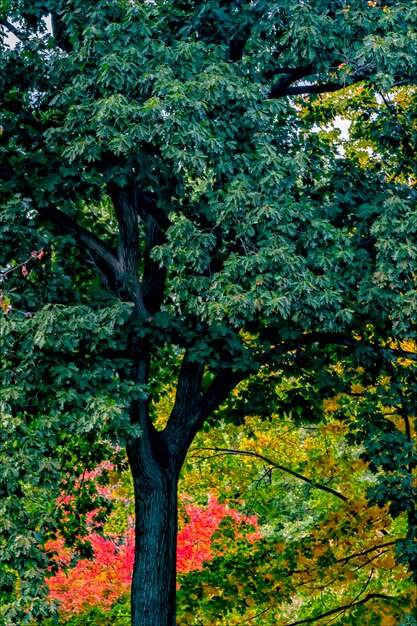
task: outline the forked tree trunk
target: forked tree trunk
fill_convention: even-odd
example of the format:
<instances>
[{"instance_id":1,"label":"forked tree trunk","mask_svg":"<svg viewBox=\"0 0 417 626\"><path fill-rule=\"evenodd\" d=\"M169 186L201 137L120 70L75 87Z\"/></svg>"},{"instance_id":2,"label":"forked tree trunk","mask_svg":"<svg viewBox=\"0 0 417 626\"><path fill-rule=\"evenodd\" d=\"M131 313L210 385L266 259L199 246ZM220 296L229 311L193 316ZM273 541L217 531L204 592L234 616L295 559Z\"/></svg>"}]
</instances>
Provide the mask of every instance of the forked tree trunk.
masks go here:
<instances>
[{"instance_id":1,"label":"forked tree trunk","mask_svg":"<svg viewBox=\"0 0 417 626\"><path fill-rule=\"evenodd\" d=\"M168 469L156 471L151 481L143 480L143 476L134 476L136 522L135 527L135 554L133 576L131 591L131 626L175 626L176 620L176 558L177 536L177 480L176 471L172 477Z\"/></svg>"},{"instance_id":2,"label":"forked tree trunk","mask_svg":"<svg viewBox=\"0 0 417 626\"><path fill-rule=\"evenodd\" d=\"M177 487L180 470L191 442L205 418L229 393L231 384L235 386L235 378L227 379L224 375L215 380L202 399L200 393L204 366L184 356L178 379L175 403L164 431L157 431L150 421L146 402L134 401L131 408L131 419L133 424L141 424L141 435L128 442L127 453L134 483L136 524L135 531L135 556L131 598L132 616L131 626L176 626L176 559L177 537ZM140 363L135 373L135 381L148 380L144 375L141 380Z\"/></svg>"}]
</instances>

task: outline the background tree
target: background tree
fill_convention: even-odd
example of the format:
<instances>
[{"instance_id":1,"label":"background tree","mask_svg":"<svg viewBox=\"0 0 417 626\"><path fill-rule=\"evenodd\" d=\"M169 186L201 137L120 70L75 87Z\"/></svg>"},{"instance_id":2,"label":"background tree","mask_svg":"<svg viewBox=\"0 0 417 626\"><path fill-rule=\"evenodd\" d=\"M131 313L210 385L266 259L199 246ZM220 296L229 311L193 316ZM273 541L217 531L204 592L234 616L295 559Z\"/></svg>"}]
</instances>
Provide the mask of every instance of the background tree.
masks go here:
<instances>
[{"instance_id":1,"label":"background tree","mask_svg":"<svg viewBox=\"0 0 417 626\"><path fill-rule=\"evenodd\" d=\"M407 353L399 341L414 334L415 288L414 98L416 13L411 2L326 1L139 3L131 0L2 2L0 19L5 31L18 37L15 47L1 43L2 169L4 193L1 216L4 262L24 260L28 250L45 250L41 271L16 279L8 296L13 307L37 313L31 318L9 314L0 321L5 358L2 362L2 536L3 590L17 584L18 596L1 607L7 624L47 611L38 588L48 561L40 546L58 527L82 554L92 550L80 537L94 495L75 477L114 453L114 445L126 446L135 488L137 538L132 589L132 625L175 624L175 576L177 481L187 450L202 425L215 423L217 412L242 380L258 381L245 387L240 403L274 400L308 420L313 419L330 387L345 388L357 376L369 391L353 426L356 438L366 447L382 477L376 501L395 501L408 513L409 535L398 547L399 559L416 571L413 471L416 467L410 430L387 425L376 389L402 414L407 425L414 415L413 366L401 367ZM345 115L354 119L351 142L341 142L331 124L342 105L328 106L318 95L340 91ZM176 399L165 428L155 428L155 405L167 382L175 379ZM62 480L77 494L78 513L63 516L55 503ZM276 379L287 375L301 382L277 395Z\"/></svg>"}]
</instances>

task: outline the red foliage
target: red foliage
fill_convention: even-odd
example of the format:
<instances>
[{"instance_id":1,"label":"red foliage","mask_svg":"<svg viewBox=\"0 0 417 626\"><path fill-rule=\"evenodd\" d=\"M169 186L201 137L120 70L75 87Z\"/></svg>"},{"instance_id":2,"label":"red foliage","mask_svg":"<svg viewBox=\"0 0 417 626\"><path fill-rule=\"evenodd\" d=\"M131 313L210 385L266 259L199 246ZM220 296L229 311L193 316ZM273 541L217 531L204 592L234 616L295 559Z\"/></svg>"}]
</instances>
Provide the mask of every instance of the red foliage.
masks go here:
<instances>
[{"instance_id":1,"label":"red foliage","mask_svg":"<svg viewBox=\"0 0 417 626\"><path fill-rule=\"evenodd\" d=\"M223 519L227 516L231 516L237 525L237 534L240 534L238 525L245 523L250 524L256 528L257 526L257 521L255 516L249 518L240 514L235 509L230 509L224 504L220 504L215 496L210 495L207 508L197 506L191 503L185 506L186 513L189 520L181 529L178 534L177 565L177 571L184 573L201 568L204 562L213 558L211 547L213 535L218 528ZM248 540L252 541L259 537L259 531L246 536Z\"/></svg>"},{"instance_id":2,"label":"red foliage","mask_svg":"<svg viewBox=\"0 0 417 626\"><path fill-rule=\"evenodd\" d=\"M93 532L89 537L94 551L94 560L81 559L73 568L68 568L72 557L71 551L64 547L64 542L60 539L48 543L46 547L58 553L55 559L60 567L58 573L47 580L51 596L60 601L62 611L69 613L80 612L96 605L108 609L116 600L129 593L134 554L134 531L130 527L123 537L103 537ZM220 504L215 496L210 496L207 508L188 503L185 507L188 520L183 524L178 536L177 570L184 573L201 568L204 562L213 558L211 547L213 533L217 530L222 520L227 516L231 516L236 524L236 536L242 536L240 525L248 523L257 529L256 517L247 518L224 504ZM253 541L260 535L257 530L246 536L249 541Z\"/></svg>"},{"instance_id":3,"label":"red foliage","mask_svg":"<svg viewBox=\"0 0 417 626\"><path fill-rule=\"evenodd\" d=\"M110 608L113 603L128 592L130 585L133 562L133 540L128 536L125 543L118 545L113 539L102 537L94 533L89 536L95 555L94 560L82 559L71 569L66 569L70 562L72 555L70 551L64 547L62 538L48 543L47 548L58 552L57 560L61 568L57 574L47 580L50 591L51 597L60 601L62 610L69 613L80 612L94 605L99 605L104 608Z\"/></svg>"}]
</instances>

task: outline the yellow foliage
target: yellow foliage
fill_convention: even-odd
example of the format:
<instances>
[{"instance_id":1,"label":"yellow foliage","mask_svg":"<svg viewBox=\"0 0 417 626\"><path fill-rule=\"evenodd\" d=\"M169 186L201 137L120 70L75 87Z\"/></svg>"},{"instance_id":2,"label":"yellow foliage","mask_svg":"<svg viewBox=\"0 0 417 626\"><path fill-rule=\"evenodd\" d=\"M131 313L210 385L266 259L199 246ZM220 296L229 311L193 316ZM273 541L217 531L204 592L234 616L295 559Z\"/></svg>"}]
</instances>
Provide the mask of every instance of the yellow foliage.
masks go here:
<instances>
[{"instance_id":1,"label":"yellow foliage","mask_svg":"<svg viewBox=\"0 0 417 626\"><path fill-rule=\"evenodd\" d=\"M325 413L330 414L334 413L335 411L339 409L339 405L337 401L337 397L332 397L334 398L325 399L323 402L323 408Z\"/></svg>"},{"instance_id":2,"label":"yellow foliage","mask_svg":"<svg viewBox=\"0 0 417 626\"><path fill-rule=\"evenodd\" d=\"M379 561L378 565L387 569L392 569L396 567L396 564L395 559L393 554L389 554L379 559Z\"/></svg>"}]
</instances>

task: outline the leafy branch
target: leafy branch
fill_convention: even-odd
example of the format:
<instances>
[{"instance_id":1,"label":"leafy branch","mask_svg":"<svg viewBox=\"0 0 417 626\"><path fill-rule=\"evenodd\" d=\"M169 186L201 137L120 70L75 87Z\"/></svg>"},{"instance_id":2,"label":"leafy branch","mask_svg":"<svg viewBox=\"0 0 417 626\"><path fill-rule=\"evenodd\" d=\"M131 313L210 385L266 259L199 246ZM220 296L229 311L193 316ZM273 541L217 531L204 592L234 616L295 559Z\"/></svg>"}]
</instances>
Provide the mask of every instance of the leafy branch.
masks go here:
<instances>
[{"instance_id":1,"label":"leafy branch","mask_svg":"<svg viewBox=\"0 0 417 626\"><path fill-rule=\"evenodd\" d=\"M317 621L323 618L328 617L337 613L341 613L356 606L364 604L373 599L393 599L393 597L385 594L373 593L369 593L365 597L358 601L352 601L351 603L338 607L320 615L309 618L295 622L288 623L286 626L298 626L302 624L312 623Z\"/></svg>"},{"instance_id":2,"label":"leafy branch","mask_svg":"<svg viewBox=\"0 0 417 626\"><path fill-rule=\"evenodd\" d=\"M26 267L29 262L35 259L41 259L44 255L44 251L42 247L40 250L36 250L31 252L29 257L25 260L18 264L12 266L10 265L5 268L0 270L0 282L4 282L5 276L21 268L22 268L22 272L23 276L26 276L28 272Z\"/></svg>"},{"instance_id":3,"label":"leafy branch","mask_svg":"<svg viewBox=\"0 0 417 626\"><path fill-rule=\"evenodd\" d=\"M358 553L353 554L338 560L335 562L337 563L341 562L345 564L346 563L350 560L359 557L363 556L373 551L387 547L395 545L396 541L391 541L386 543L378 545Z\"/></svg>"},{"instance_id":4,"label":"leafy branch","mask_svg":"<svg viewBox=\"0 0 417 626\"><path fill-rule=\"evenodd\" d=\"M279 464L265 456L254 452L215 447L206 447L204 448L200 448L201 451L214 451L223 454L239 455L257 458L264 461L274 469L278 469L291 475L307 483L311 486L315 488L331 494L344 501L348 501L348 498L339 492L331 488L316 482L301 474Z\"/></svg>"},{"instance_id":5,"label":"leafy branch","mask_svg":"<svg viewBox=\"0 0 417 626\"><path fill-rule=\"evenodd\" d=\"M18 39L22 41L26 41L28 37L25 33L23 33L7 19L3 19L5 20L2 20L1 25L5 29L11 33Z\"/></svg>"}]
</instances>

